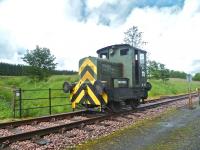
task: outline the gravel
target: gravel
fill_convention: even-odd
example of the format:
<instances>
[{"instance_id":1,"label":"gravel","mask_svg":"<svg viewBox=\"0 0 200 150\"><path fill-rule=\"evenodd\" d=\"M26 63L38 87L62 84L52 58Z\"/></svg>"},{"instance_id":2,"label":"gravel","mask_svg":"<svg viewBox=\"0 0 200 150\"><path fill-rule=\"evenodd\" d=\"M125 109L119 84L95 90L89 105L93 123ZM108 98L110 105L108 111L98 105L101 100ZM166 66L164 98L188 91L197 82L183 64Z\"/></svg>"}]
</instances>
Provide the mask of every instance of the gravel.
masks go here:
<instances>
[{"instance_id":1,"label":"gravel","mask_svg":"<svg viewBox=\"0 0 200 150\"><path fill-rule=\"evenodd\" d=\"M140 111L126 115L125 117L121 116L115 118L110 120L105 120L99 123L90 125L87 125L79 129L73 129L65 132L61 134L59 133L55 134L51 134L43 137L43 140L49 141L44 145L37 144L32 141L25 141L13 143L10 146L11 149L22 150L20 149L27 150L33 149L38 150L42 150L53 149L57 150L69 148L73 148L75 145L80 144L90 139L95 139L102 136L106 136L113 132L127 127L134 124L135 123L140 120L146 119L150 119L159 115L170 108L176 108L181 107L185 105L187 101L179 101L171 103L170 103L166 105L155 108L145 110L140 112ZM69 120L67 119L63 120L63 122L65 122L70 123L71 121L75 121L87 119L86 117L81 116L77 116ZM55 123L50 123L44 122L46 123L40 123L40 125L45 126L50 126L54 125L55 127ZM0 131L0 136L1 134L1 129Z\"/></svg>"},{"instance_id":2,"label":"gravel","mask_svg":"<svg viewBox=\"0 0 200 150\"><path fill-rule=\"evenodd\" d=\"M62 119L64 120L59 120L59 123L66 123L64 124L68 123L71 123L72 121L68 119Z\"/></svg>"},{"instance_id":3,"label":"gravel","mask_svg":"<svg viewBox=\"0 0 200 150\"><path fill-rule=\"evenodd\" d=\"M51 123L52 122L41 122L37 125L39 129L40 128L44 128L56 126L59 125L55 122Z\"/></svg>"},{"instance_id":4,"label":"gravel","mask_svg":"<svg viewBox=\"0 0 200 150\"><path fill-rule=\"evenodd\" d=\"M18 142L15 143L10 145L10 148L16 150L40 150L39 147L40 146L36 144L31 141L27 140L26 141Z\"/></svg>"},{"instance_id":5,"label":"gravel","mask_svg":"<svg viewBox=\"0 0 200 150\"><path fill-rule=\"evenodd\" d=\"M20 130L23 132L25 132L37 130L37 128L33 126L29 125L22 125L24 126L20 126L15 129Z\"/></svg>"},{"instance_id":6,"label":"gravel","mask_svg":"<svg viewBox=\"0 0 200 150\"><path fill-rule=\"evenodd\" d=\"M69 120L74 121L79 121L84 120L89 118L82 116L75 116Z\"/></svg>"},{"instance_id":7,"label":"gravel","mask_svg":"<svg viewBox=\"0 0 200 150\"><path fill-rule=\"evenodd\" d=\"M0 137L9 136L9 135L13 135L14 134L6 129L0 129Z\"/></svg>"}]
</instances>

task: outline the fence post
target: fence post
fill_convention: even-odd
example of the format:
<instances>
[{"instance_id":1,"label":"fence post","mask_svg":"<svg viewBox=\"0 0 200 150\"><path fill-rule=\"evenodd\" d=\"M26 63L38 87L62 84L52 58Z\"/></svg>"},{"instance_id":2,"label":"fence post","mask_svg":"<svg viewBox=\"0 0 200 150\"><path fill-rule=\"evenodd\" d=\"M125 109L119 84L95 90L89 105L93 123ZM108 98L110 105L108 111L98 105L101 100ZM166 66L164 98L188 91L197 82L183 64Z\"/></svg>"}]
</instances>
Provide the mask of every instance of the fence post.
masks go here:
<instances>
[{"instance_id":1,"label":"fence post","mask_svg":"<svg viewBox=\"0 0 200 150\"><path fill-rule=\"evenodd\" d=\"M49 113L51 116L51 88L49 88Z\"/></svg>"},{"instance_id":2,"label":"fence post","mask_svg":"<svg viewBox=\"0 0 200 150\"><path fill-rule=\"evenodd\" d=\"M22 116L22 92L20 87L19 89L19 113L20 119Z\"/></svg>"},{"instance_id":3,"label":"fence post","mask_svg":"<svg viewBox=\"0 0 200 150\"><path fill-rule=\"evenodd\" d=\"M14 86L13 91L13 115L14 119L16 116L15 112L16 102L16 88Z\"/></svg>"}]
</instances>

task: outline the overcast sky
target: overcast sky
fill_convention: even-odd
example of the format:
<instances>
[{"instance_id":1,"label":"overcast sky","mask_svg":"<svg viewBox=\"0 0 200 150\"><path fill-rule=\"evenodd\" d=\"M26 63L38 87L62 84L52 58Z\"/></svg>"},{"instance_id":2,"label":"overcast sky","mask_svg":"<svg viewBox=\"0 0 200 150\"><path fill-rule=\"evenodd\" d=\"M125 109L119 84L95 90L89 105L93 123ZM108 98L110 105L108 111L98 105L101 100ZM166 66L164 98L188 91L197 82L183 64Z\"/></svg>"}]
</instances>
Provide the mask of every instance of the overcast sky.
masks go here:
<instances>
[{"instance_id":1,"label":"overcast sky","mask_svg":"<svg viewBox=\"0 0 200 150\"><path fill-rule=\"evenodd\" d=\"M34 49L36 45L49 48L56 57L58 64L57 69L68 69L78 70L78 60L83 57L90 56L96 56L96 50L109 45L123 43L124 33L131 26L138 26L139 30L144 32L143 40L148 42L145 48L150 54L150 59L166 64L166 68L183 71L190 73L196 71L200 71L200 0L0 0L0 62L16 63L23 63L21 58L27 49Z\"/></svg>"}]
</instances>

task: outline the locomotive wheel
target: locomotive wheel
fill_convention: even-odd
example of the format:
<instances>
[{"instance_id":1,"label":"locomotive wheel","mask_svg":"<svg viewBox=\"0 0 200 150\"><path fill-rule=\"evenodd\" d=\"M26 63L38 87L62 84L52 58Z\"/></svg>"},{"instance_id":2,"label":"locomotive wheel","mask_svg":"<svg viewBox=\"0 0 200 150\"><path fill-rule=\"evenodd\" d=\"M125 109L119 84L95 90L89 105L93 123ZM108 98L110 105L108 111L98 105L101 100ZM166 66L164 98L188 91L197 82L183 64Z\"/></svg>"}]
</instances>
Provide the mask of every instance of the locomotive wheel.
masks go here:
<instances>
[{"instance_id":1,"label":"locomotive wheel","mask_svg":"<svg viewBox=\"0 0 200 150\"><path fill-rule=\"evenodd\" d=\"M119 112L121 110L121 106L119 102L111 102L110 105L111 110L114 112Z\"/></svg>"},{"instance_id":2,"label":"locomotive wheel","mask_svg":"<svg viewBox=\"0 0 200 150\"><path fill-rule=\"evenodd\" d=\"M138 99L134 99L136 100L130 100L130 105L132 109L136 109L136 108L140 103Z\"/></svg>"}]
</instances>

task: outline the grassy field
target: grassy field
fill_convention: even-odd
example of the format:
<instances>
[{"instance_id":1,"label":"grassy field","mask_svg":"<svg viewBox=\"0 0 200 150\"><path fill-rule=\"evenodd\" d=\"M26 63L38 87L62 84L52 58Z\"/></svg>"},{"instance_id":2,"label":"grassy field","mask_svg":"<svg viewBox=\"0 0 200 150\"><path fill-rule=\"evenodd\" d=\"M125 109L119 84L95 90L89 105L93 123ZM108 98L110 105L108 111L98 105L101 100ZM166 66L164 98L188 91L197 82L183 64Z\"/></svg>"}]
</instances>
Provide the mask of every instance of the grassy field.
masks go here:
<instances>
[{"instance_id":1,"label":"grassy field","mask_svg":"<svg viewBox=\"0 0 200 150\"><path fill-rule=\"evenodd\" d=\"M45 89L47 90L33 91L26 91L22 92L22 95L23 99L38 98L47 98L49 97L49 93L48 88L55 89L62 89L63 82L65 81L74 82L78 80L78 76L77 75L69 76L64 75L60 75L58 76L53 76L48 79L48 81L35 82L30 79L31 78L25 77L0 77L0 119L3 118L8 118L13 116L13 87L20 88L22 88L22 90L39 89ZM23 101L22 105L24 109L32 107L39 107L48 106L50 100L46 99L44 100L35 100ZM23 116L35 116L46 115L50 112L48 108L43 108L45 109L40 109L24 110L23 112ZM70 104L70 103L69 99L65 98L60 98L62 99L52 99L52 106L54 105L58 105ZM62 112L71 111L71 106L69 105L68 106L62 107L52 107L52 113L57 113ZM51 95L53 97L66 97L69 95L65 94L62 90L52 90ZM17 103L15 104L18 109L19 103L20 102L15 102Z\"/></svg>"},{"instance_id":2,"label":"grassy field","mask_svg":"<svg viewBox=\"0 0 200 150\"><path fill-rule=\"evenodd\" d=\"M164 83L160 80L152 80L148 81L152 84L153 87L151 91L149 93L149 97L152 98L156 98L162 96L166 96L180 94L187 93L188 91L188 82L186 80L182 79L170 79L170 80L165 83ZM191 84L191 88L193 92L194 90L195 92L196 88L200 88L200 82L196 81L192 81Z\"/></svg>"},{"instance_id":3,"label":"grassy field","mask_svg":"<svg viewBox=\"0 0 200 150\"><path fill-rule=\"evenodd\" d=\"M12 105L13 107L13 87L20 88L25 89L23 90L32 89L47 89L47 90L34 92L32 91L27 92L23 92L23 98L47 98L48 96L48 91L49 88L56 89L62 89L62 85L64 81L74 82L78 81L78 75L67 76L65 75L56 75L58 76L53 76L48 79L48 81L36 82L33 81L27 77L10 77L0 76L0 119L8 118L12 118L13 114ZM153 87L150 93L149 92L149 97L152 98L163 96L180 94L189 92L188 91L188 84L186 80L178 79L171 79L166 83L161 82L163 81L157 80L150 80L151 83ZM29 101L23 102L23 108L42 106L48 106L49 102L48 100L36 100L32 101ZM43 109L27 110L23 111L23 116L36 116L48 114L49 109L47 108L48 109ZM53 107L52 110L53 113L57 113L62 112L71 111L71 106L69 105L65 107ZM70 104L69 100L64 98L62 99L58 99L52 100L52 105L55 105ZM58 90L56 91L52 91L52 97L58 96L62 96L63 97L67 96L62 90ZM200 87L200 82L192 82L191 84L192 90L195 90L195 88ZM15 104L18 105L18 103Z\"/></svg>"}]
</instances>

